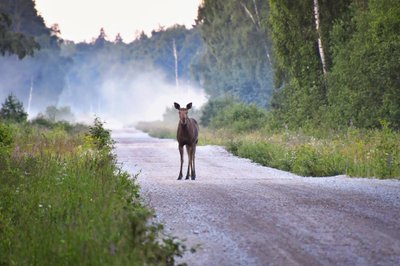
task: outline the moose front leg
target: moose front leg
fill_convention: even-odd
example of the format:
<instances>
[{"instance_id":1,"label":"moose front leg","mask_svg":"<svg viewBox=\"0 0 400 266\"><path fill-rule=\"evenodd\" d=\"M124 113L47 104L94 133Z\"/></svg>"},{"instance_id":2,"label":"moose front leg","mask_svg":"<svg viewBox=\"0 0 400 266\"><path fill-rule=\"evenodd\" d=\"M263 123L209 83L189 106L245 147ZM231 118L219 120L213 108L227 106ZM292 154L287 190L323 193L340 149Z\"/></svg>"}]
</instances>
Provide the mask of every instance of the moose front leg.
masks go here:
<instances>
[{"instance_id":1,"label":"moose front leg","mask_svg":"<svg viewBox=\"0 0 400 266\"><path fill-rule=\"evenodd\" d=\"M187 145L188 162L188 165L186 179L189 179L190 175L190 170L192 170L192 150L193 150L192 146Z\"/></svg>"},{"instance_id":2,"label":"moose front leg","mask_svg":"<svg viewBox=\"0 0 400 266\"><path fill-rule=\"evenodd\" d=\"M181 180L183 176L182 171L183 164L184 160L183 153L183 145L179 145L180 159L180 170L178 178L178 180Z\"/></svg>"}]
</instances>

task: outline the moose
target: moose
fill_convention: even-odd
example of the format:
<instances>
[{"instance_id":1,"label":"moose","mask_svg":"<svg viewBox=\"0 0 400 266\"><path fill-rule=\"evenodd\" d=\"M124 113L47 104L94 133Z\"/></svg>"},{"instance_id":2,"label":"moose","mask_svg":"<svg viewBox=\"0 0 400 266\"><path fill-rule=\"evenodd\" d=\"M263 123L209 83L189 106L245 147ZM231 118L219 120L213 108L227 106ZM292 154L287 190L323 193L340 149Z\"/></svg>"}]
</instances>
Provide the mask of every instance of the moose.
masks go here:
<instances>
[{"instance_id":1,"label":"moose","mask_svg":"<svg viewBox=\"0 0 400 266\"><path fill-rule=\"evenodd\" d=\"M186 177L188 180L190 175L192 180L195 180L196 176L195 167L195 160L196 146L198 142L198 138L199 128L198 124L196 120L188 117L188 110L192 108L192 103L187 104L185 108L181 108L179 104L175 102L174 105L177 110L179 110L179 121L177 131L177 140L179 145L180 159L180 170L178 180L181 180L183 176L182 171L183 164L184 160L183 153L184 153L183 146L187 145L186 148L188 155L188 167Z\"/></svg>"}]
</instances>

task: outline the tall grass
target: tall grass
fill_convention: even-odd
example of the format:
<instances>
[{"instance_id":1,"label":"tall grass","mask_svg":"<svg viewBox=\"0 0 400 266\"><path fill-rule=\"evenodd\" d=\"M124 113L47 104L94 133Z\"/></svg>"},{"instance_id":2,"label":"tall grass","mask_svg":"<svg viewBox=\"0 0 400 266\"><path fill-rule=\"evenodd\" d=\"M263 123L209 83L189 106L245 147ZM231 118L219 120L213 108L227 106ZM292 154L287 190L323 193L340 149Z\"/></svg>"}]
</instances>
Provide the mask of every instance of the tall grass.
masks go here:
<instances>
[{"instance_id":1,"label":"tall grass","mask_svg":"<svg viewBox=\"0 0 400 266\"><path fill-rule=\"evenodd\" d=\"M170 237L165 237L160 234L162 226L150 224L149 220L152 216L152 212L141 205L138 193L139 188L131 177L116 166L115 158L112 152L112 142L106 141L103 147L99 147L99 137L108 137L101 123L95 125L89 133L82 132L73 134L67 133L63 128L41 129L32 126L0 125L0 135L9 137L12 141L0 142L0 265L167 265L173 265L175 256L181 256L186 249L181 243Z\"/></svg>"},{"instance_id":2,"label":"tall grass","mask_svg":"<svg viewBox=\"0 0 400 266\"><path fill-rule=\"evenodd\" d=\"M211 128L201 127L199 137L199 145L213 144L225 146L229 151L238 156L250 159L262 165L288 171L304 176L330 176L342 174L357 177L395 178L400 180L400 133L393 130L383 121L381 129L358 129L351 127L345 130L312 129L293 131L285 129L272 129L266 124L259 123L260 127L253 130L241 125L238 119L235 123L227 124L223 126ZM175 137L175 129L164 127L162 123L155 122L143 124L141 128L154 137Z\"/></svg>"},{"instance_id":3,"label":"tall grass","mask_svg":"<svg viewBox=\"0 0 400 266\"><path fill-rule=\"evenodd\" d=\"M176 137L177 128L178 122L177 122L173 124L168 122L162 121L156 121L152 122L140 122L135 125L136 128L143 131L147 133L151 136L157 138L161 138L165 139L167 138L171 139L175 139Z\"/></svg>"},{"instance_id":4,"label":"tall grass","mask_svg":"<svg viewBox=\"0 0 400 266\"><path fill-rule=\"evenodd\" d=\"M243 132L239 134L226 129L212 130L204 130L199 143L208 144L216 144L225 146L229 151L238 156L248 158L260 164L292 172L304 176L329 176L341 174L358 177L395 178L400 179L400 134L384 125L382 129L364 130L350 128L345 131L328 133L321 130L305 133L300 131L296 132L287 130L273 131L264 128L251 132Z\"/></svg>"}]
</instances>

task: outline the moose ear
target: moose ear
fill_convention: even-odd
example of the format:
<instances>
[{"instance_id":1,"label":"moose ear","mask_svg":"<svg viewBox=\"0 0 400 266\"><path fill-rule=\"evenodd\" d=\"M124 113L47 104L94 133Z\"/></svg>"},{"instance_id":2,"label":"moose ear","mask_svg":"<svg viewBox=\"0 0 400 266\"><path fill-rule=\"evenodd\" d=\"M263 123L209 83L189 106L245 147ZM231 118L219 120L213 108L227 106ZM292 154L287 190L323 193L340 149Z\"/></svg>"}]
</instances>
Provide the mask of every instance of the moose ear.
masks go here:
<instances>
[{"instance_id":1,"label":"moose ear","mask_svg":"<svg viewBox=\"0 0 400 266\"><path fill-rule=\"evenodd\" d=\"M177 110L180 110L180 105L178 103L174 102L174 105Z\"/></svg>"},{"instance_id":2,"label":"moose ear","mask_svg":"<svg viewBox=\"0 0 400 266\"><path fill-rule=\"evenodd\" d=\"M191 109L192 105L192 103L188 103L186 107L188 110Z\"/></svg>"}]
</instances>

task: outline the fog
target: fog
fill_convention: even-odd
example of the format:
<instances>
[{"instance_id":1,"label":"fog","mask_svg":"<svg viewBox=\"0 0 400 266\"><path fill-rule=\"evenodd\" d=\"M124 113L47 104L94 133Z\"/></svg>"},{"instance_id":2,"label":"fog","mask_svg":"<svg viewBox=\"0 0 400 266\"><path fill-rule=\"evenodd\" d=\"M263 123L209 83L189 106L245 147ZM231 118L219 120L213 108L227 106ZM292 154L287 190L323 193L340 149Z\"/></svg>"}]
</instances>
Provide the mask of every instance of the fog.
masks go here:
<instances>
[{"instance_id":1,"label":"fog","mask_svg":"<svg viewBox=\"0 0 400 266\"><path fill-rule=\"evenodd\" d=\"M159 70L152 70L148 72L138 72L134 69L126 70L116 66L101 78L101 82L92 82L97 86L88 90L78 84L74 86L69 83L59 96L58 106L70 106L78 121L83 122L87 122L97 116L106 122L108 126L115 127L130 126L140 121L148 121L161 120L163 114L167 107L172 107L174 102L179 102L185 105L192 101L195 108L200 108L207 100L206 94L201 88L197 88L183 82L177 86L166 81L165 74Z\"/></svg>"},{"instance_id":2,"label":"fog","mask_svg":"<svg viewBox=\"0 0 400 266\"><path fill-rule=\"evenodd\" d=\"M105 122L107 127L116 127L131 126L140 121L148 121L161 120L163 114L167 107L172 108L174 102L179 102L182 106L192 101L194 108L199 109L208 100L204 90L183 79L179 80L179 87L175 83L175 77L167 74L162 70L153 65L142 65L138 63L123 63L110 60L104 52L81 59L77 55L72 63L63 68L55 68L53 62L47 62L39 56L35 58L27 58L23 60L16 60L12 57L0 57L0 100L2 104L7 96L12 92L23 103L25 111L28 111L28 119L33 119L40 113L44 113L48 106L56 106L57 108L70 107L76 122L92 123L96 116Z\"/></svg>"}]
</instances>

